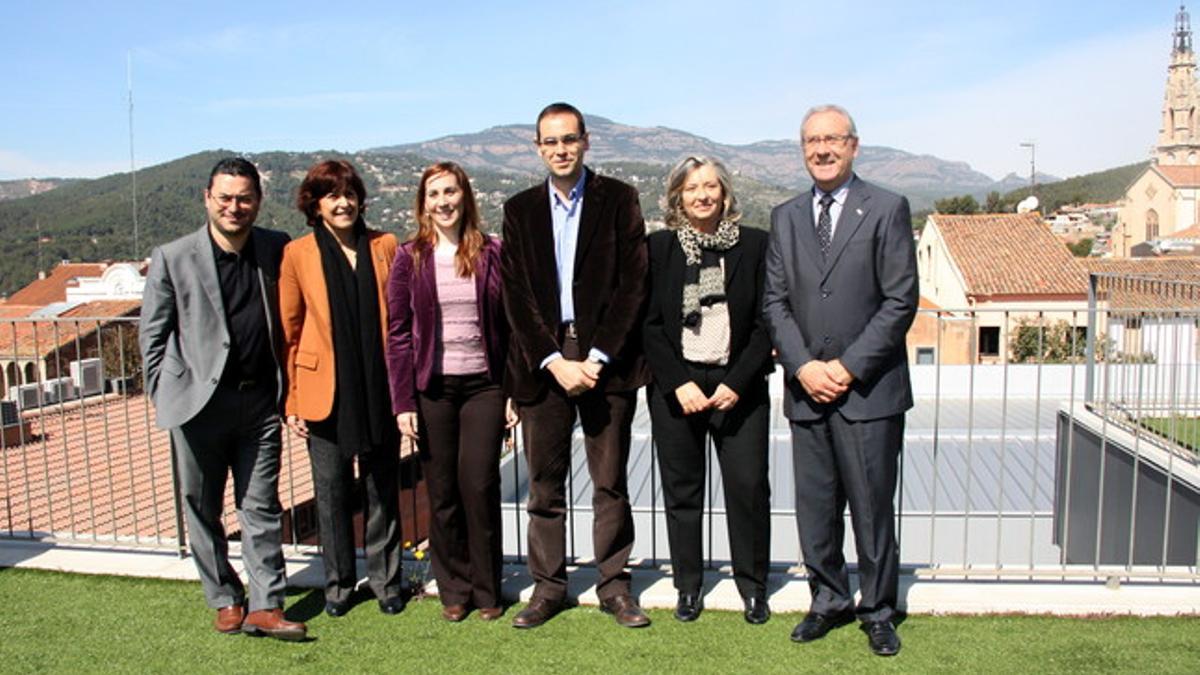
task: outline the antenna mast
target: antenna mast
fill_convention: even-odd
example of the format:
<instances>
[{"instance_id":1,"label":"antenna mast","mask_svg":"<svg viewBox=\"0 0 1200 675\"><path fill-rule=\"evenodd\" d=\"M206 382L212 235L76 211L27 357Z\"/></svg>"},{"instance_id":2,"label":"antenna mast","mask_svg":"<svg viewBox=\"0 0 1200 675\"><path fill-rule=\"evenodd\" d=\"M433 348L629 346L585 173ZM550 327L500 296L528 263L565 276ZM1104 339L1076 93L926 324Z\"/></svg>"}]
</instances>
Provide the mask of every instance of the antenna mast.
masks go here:
<instances>
[{"instance_id":1,"label":"antenna mast","mask_svg":"<svg viewBox=\"0 0 1200 675\"><path fill-rule=\"evenodd\" d=\"M132 191L133 256L133 260L140 260L139 233L137 198L136 168L134 149L134 107L132 77L132 54L130 50L127 54L127 80L128 102L129 145Z\"/></svg>"}]
</instances>

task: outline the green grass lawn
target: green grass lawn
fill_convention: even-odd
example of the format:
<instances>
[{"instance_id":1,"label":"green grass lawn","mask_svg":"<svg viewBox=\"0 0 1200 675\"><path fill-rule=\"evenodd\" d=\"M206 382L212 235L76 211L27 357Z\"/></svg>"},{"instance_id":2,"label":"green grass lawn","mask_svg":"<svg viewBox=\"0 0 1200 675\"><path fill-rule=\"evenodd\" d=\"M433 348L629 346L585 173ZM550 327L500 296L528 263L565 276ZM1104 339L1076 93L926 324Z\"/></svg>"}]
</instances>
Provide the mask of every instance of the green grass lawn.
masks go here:
<instances>
[{"instance_id":1,"label":"green grass lawn","mask_svg":"<svg viewBox=\"0 0 1200 675\"><path fill-rule=\"evenodd\" d=\"M562 673L566 672L629 673L667 672L738 673L775 672L1096 672L1193 673L1200 670L1200 620L1193 618L1133 618L1073 619L1003 616L971 617L910 616L899 628L905 645L899 657L884 659L869 654L864 635L851 625L806 646L790 643L789 634L799 615L776 615L766 626L747 626L738 613L707 611L694 624L679 624L665 611L652 611L653 626L641 630L620 629L611 618L588 606L569 610L541 628L520 632L509 625L513 609L499 622L485 623L473 616L459 625L442 621L437 600L421 600L393 618L380 614L373 601L361 604L343 619L330 619L319 612L323 605L319 592L297 591L289 597L288 617L308 621L311 640L305 644L215 634L198 585L193 583L0 569L0 672L263 672L302 668L315 672Z\"/></svg>"},{"instance_id":2,"label":"green grass lawn","mask_svg":"<svg viewBox=\"0 0 1200 675\"><path fill-rule=\"evenodd\" d=\"M1147 428L1156 433L1196 452L1200 451L1200 418L1177 416L1173 418L1144 418L1141 423Z\"/></svg>"}]
</instances>

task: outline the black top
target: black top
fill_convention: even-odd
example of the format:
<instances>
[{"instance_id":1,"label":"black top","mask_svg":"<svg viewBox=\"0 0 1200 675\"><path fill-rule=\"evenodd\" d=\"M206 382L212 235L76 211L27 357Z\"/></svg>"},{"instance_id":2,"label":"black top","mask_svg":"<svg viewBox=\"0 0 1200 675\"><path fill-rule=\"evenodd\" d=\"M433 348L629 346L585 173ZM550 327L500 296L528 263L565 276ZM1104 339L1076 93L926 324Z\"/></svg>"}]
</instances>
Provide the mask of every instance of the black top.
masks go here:
<instances>
[{"instance_id":1,"label":"black top","mask_svg":"<svg viewBox=\"0 0 1200 675\"><path fill-rule=\"evenodd\" d=\"M239 253L226 252L217 245L210 232L209 237L212 245L225 313L226 324L230 335L229 354L220 380L226 384L247 380L272 380L275 365L272 357L267 320L258 275L258 267L254 252L253 237L249 237Z\"/></svg>"}]
</instances>

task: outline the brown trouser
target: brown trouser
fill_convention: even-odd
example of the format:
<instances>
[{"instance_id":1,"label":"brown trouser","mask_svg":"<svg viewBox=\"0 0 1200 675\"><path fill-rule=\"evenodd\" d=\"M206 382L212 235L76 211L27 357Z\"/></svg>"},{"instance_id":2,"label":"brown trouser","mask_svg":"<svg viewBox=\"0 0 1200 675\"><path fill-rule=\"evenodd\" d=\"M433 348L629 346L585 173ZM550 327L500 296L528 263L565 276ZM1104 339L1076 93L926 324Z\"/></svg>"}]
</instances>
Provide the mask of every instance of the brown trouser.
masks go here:
<instances>
[{"instance_id":1,"label":"brown trouser","mask_svg":"<svg viewBox=\"0 0 1200 675\"><path fill-rule=\"evenodd\" d=\"M584 445L592 487L593 519L593 547L599 573L597 595L601 601L629 593L629 574L626 565L634 539L634 529L628 493L626 468L630 449L630 427L636 407L635 392L600 392L603 378L597 388L577 397L570 397L554 382L538 400L520 407L529 476L530 492L527 507L529 518L529 571L535 582L534 597L558 602L565 598L567 587L566 560L566 481L570 470L573 432L577 416L584 435ZM562 346L565 358L578 358L578 345L568 338Z\"/></svg>"}]
</instances>

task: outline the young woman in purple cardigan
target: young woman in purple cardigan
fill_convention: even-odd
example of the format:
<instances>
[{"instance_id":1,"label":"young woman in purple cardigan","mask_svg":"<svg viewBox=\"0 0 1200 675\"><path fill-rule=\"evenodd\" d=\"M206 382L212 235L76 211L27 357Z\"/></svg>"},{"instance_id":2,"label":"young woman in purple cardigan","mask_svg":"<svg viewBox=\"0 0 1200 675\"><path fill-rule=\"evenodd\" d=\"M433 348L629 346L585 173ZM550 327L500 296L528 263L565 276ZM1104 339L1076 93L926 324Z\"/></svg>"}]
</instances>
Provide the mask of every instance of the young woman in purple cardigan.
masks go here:
<instances>
[{"instance_id":1,"label":"young woman in purple cardigan","mask_svg":"<svg viewBox=\"0 0 1200 675\"><path fill-rule=\"evenodd\" d=\"M387 357L394 412L400 433L416 441L427 484L431 516L430 544L433 568L446 621L462 621L474 607L482 619L495 620L503 614L500 581L502 562L499 457L504 431L518 422L501 389L508 330L501 298L500 241L480 231L478 211L469 179L459 165L447 161L432 165L423 172L414 206L418 231L396 254L387 286L388 322Z\"/></svg>"}]
</instances>

